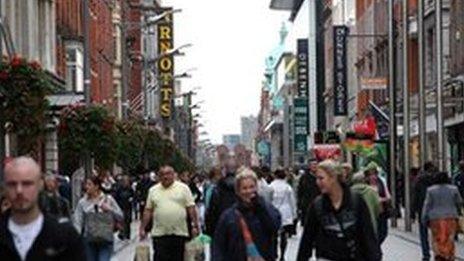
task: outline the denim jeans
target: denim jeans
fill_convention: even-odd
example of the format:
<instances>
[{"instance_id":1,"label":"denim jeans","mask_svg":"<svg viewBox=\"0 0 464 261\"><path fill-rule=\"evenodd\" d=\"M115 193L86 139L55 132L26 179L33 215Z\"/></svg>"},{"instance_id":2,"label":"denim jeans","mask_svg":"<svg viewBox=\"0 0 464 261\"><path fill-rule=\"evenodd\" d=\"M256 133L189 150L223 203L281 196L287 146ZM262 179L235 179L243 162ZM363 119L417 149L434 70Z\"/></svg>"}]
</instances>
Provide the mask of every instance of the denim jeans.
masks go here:
<instances>
[{"instance_id":1,"label":"denim jeans","mask_svg":"<svg viewBox=\"0 0 464 261\"><path fill-rule=\"evenodd\" d=\"M419 231L421 244L422 254L423 260L426 261L430 260L430 250L428 234L428 229L427 225L420 221L419 222Z\"/></svg>"},{"instance_id":2,"label":"denim jeans","mask_svg":"<svg viewBox=\"0 0 464 261\"><path fill-rule=\"evenodd\" d=\"M378 222L378 232L379 242L380 246L384 242L388 235L388 218L384 216L380 216Z\"/></svg>"},{"instance_id":3,"label":"denim jeans","mask_svg":"<svg viewBox=\"0 0 464 261\"><path fill-rule=\"evenodd\" d=\"M86 242L86 247L88 260L91 261L110 261L113 250L113 244L112 242L102 243L98 243L100 244Z\"/></svg>"}]
</instances>

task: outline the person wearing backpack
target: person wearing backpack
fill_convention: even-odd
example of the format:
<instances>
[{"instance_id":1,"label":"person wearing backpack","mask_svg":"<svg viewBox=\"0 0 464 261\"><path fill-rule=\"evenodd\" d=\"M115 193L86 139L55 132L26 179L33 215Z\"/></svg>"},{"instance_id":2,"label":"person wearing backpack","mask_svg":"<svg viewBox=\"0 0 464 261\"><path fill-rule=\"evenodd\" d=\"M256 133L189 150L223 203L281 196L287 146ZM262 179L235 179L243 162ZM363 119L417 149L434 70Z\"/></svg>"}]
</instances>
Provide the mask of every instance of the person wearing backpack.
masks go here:
<instances>
[{"instance_id":1,"label":"person wearing backpack","mask_svg":"<svg viewBox=\"0 0 464 261\"><path fill-rule=\"evenodd\" d=\"M231 207L224 211L219 220L212 245L212 250L211 261L236 261L240 260L267 261L273 261L276 259L275 238L281 225L281 216L278 210L258 195L257 186L257 178L254 172L249 169L242 169L236 177L235 184L235 189L238 197L237 202Z\"/></svg>"},{"instance_id":2,"label":"person wearing backpack","mask_svg":"<svg viewBox=\"0 0 464 261\"><path fill-rule=\"evenodd\" d=\"M364 201L359 194L353 193L347 185L343 183L341 165L329 159L318 164L316 174L317 184L320 189L322 194L316 198L308 210L306 223L300 243L297 259L299 261L308 261L312 256L313 250L316 251L315 255L318 260L351 261L378 261L382 259L381 251L372 224L369 211Z\"/></svg>"},{"instance_id":3,"label":"person wearing backpack","mask_svg":"<svg viewBox=\"0 0 464 261\"><path fill-rule=\"evenodd\" d=\"M85 186L86 194L78 202L73 218L74 224L77 230L82 233L87 249L88 260L93 261L110 261L112 252L114 236L113 233L115 221L123 221L123 212L113 197L104 193L102 190L102 184L100 179L95 176L85 179Z\"/></svg>"}]
</instances>

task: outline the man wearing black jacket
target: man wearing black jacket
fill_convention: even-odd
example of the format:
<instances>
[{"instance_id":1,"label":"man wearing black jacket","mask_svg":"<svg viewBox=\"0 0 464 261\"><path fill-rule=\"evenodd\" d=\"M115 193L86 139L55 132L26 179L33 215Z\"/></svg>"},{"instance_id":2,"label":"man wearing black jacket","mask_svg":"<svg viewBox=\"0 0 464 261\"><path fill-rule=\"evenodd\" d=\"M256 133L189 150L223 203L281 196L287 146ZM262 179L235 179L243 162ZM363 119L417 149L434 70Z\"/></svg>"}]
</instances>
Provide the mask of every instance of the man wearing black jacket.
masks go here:
<instances>
[{"instance_id":1,"label":"man wearing black jacket","mask_svg":"<svg viewBox=\"0 0 464 261\"><path fill-rule=\"evenodd\" d=\"M126 239L129 240L131 233L132 211L132 204L135 196L131 186L130 180L129 176L125 175L122 178L121 183L116 190L115 199L118 204L123 212L124 215L123 228L118 237L122 240Z\"/></svg>"},{"instance_id":2,"label":"man wearing black jacket","mask_svg":"<svg viewBox=\"0 0 464 261\"><path fill-rule=\"evenodd\" d=\"M414 187L414 192L412 200L413 205L412 212L412 218L418 217L419 227L419 231L421 244L422 254L422 260L426 261L430 260L430 248L428 236L428 226L421 221L422 210L423 208L427 191L428 188L433 185L433 174L437 170L435 166L431 162L427 162L424 166L424 172L419 175L417 179L416 183Z\"/></svg>"},{"instance_id":3,"label":"man wearing black jacket","mask_svg":"<svg viewBox=\"0 0 464 261\"><path fill-rule=\"evenodd\" d=\"M316 172L317 162L314 158L309 161L309 171L304 173L299 179L297 190L297 201L298 217L301 221L303 226L306 221L306 213L310 205L314 200L320 193L320 191L316 183L316 178L315 176Z\"/></svg>"},{"instance_id":4,"label":"man wearing black jacket","mask_svg":"<svg viewBox=\"0 0 464 261\"><path fill-rule=\"evenodd\" d=\"M83 243L80 237L70 223L60 223L55 219L42 213L38 205L39 192L44 183L41 179L40 167L32 158L26 157L17 157L5 167L5 175L6 197L11 203L11 209L4 215L0 216L0 255L2 260L15 261L34 261L45 260L50 261L67 260L76 261L87 260Z\"/></svg>"},{"instance_id":5,"label":"man wearing black jacket","mask_svg":"<svg viewBox=\"0 0 464 261\"><path fill-rule=\"evenodd\" d=\"M232 206L236 202L235 185L235 177L237 166L235 159L231 157L227 161L225 169L225 176L219 180L217 185L212 194L209 208L208 208L205 216L206 234L213 236L218 222L221 215L224 211Z\"/></svg>"}]
</instances>

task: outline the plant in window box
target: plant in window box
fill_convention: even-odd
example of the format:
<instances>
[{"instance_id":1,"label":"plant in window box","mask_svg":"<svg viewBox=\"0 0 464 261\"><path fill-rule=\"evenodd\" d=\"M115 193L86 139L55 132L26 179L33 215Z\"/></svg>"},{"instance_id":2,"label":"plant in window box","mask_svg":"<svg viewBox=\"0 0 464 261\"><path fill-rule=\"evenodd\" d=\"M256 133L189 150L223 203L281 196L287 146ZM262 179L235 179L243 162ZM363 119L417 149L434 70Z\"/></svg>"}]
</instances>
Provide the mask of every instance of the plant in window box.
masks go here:
<instances>
[{"instance_id":1,"label":"plant in window box","mask_svg":"<svg viewBox=\"0 0 464 261\"><path fill-rule=\"evenodd\" d=\"M30 62L23 58L16 56L6 63L0 63L0 93L2 116L3 124L7 123L8 128L6 131L16 136L17 144L17 150L19 155L30 154L37 157L39 143L43 141L46 130L47 118L46 113L49 107L49 103L45 96L58 92L58 88L51 83L50 79L37 61Z\"/></svg>"}]
</instances>

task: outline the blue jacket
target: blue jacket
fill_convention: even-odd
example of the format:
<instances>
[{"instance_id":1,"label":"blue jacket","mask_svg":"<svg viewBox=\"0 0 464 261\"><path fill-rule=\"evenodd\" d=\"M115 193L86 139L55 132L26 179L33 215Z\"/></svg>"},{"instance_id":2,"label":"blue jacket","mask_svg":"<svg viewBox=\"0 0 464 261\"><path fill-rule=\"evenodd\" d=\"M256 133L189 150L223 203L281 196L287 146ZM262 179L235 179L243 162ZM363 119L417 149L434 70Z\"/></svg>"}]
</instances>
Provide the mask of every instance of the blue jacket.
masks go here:
<instances>
[{"instance_id":1,"label":"blue jacket","mask_svg":"<svg viewBox=\"0 0 464 261\"><path fill-rule=\"evenodd\" d=\"M277 255L274 239L281 225L281 217L279 211L259 197L253 208L247 208L240 201L224 212L219 220L212 245L212 261L241 261L247 260L245 244L240 227L236 211L240 211L244 218L252 234L253 240L261 256L266 260L275 260Z\"/></svg>"}]
</instances>

